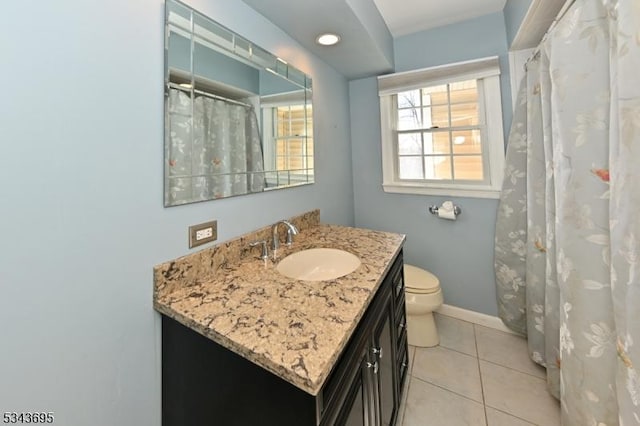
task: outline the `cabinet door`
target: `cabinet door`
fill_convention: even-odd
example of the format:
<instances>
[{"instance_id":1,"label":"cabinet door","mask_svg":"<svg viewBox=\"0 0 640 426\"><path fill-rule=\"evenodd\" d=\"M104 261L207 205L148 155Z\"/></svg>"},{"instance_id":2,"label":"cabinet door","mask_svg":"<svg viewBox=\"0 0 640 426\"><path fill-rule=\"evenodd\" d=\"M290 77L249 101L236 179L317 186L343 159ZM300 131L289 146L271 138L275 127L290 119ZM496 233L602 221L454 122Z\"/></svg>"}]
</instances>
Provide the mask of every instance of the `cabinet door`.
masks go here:
<instances>
[{"instance_id":1,"label":"cabinet door","mask_svg":"<svg viewBox=\"0 0 640 426\"><path fill-rule=\"evenodd\" d=\"M394 312L391 303L387 303L384 313L374 329L373 342L373 346L371 349L371 354L378 366L378 370L376 375L377 392L378 396L377 400L378 408L376 411L378 415L378 420L376 423L382 426L387 426L391 425L395 418L396 410L396 395L395 391L396 387L395 383L396 365L394 361L396 357L393 324Z\"/></svg>"},{"instance_id":2,"label":"cabinet door","mask_svg":"<svg viewBox=\"0 0 640 426\"><path fill-rule=\"evenodd\" d=\"M374 367L368 358L368 348L360 353L360 361L358 373L353 380L344 402L335 423L336 426L374 426L372 407L372 402L371 375Z\"/></svg>"}]
</instances>

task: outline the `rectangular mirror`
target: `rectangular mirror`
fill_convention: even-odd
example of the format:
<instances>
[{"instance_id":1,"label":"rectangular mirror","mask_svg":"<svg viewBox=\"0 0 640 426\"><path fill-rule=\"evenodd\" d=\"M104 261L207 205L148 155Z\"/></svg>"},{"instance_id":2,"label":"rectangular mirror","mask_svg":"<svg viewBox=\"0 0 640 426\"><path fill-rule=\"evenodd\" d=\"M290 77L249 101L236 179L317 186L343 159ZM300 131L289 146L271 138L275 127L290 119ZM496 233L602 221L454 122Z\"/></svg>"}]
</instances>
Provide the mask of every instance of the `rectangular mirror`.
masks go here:
<instances>
[{"instance_id":1,"label":"rectangular mirror","mask_svg":"<svg viewBox=\"0 0 640 426\"><path fill-rule=\"evenodd\" d=\"M165 137L164 162L164 206L173 206L313 183L314 179L313 156L313 126L311 97L312 91L311 78L284 61L179 1L167 0L165 20Z\"/></svg>"}]
</instances>

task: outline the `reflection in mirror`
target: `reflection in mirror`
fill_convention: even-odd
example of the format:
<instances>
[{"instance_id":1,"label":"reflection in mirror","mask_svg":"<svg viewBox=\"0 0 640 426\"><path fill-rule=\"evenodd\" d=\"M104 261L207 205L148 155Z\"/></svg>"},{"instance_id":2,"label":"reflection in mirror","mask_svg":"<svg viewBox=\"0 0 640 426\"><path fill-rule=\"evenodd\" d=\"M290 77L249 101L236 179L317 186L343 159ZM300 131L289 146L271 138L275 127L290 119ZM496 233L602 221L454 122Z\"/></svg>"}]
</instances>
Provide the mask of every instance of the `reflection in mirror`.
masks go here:
<instances>
[{"instance_id":1,"label":"reflection in mirror","mask_svg":"<svg viewBox=\"0 0 640 426\"><path fill-rule=\"evenodd\" d=\"M166 0L165 86L165 181L164 206L172 206L313 183L313 128L310 77L275 56L178 1Z\"/></svg>"}]
</instances>

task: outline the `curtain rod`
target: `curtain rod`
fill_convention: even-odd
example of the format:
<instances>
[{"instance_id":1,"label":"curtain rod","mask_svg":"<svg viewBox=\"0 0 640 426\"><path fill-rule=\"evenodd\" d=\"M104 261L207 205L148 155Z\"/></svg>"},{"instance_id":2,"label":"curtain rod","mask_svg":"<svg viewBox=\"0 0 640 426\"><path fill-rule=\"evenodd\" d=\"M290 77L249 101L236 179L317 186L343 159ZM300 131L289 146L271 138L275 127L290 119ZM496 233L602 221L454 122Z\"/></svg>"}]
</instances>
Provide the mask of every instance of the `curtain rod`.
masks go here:
<instances>
[{"instance_id":1,"label":"curtain rod","mask_svg":"<svg viewBox=\"0 0 640 426\"><path fill-rule=\"evenodd\" d=\"M194 89L183 87L176 83L170 82L168 84L169 87L186 92L190 92L193 90L194 93L207 97L238 105L249 108L253 108L253 105L214 94L198 89Z\"/></svg>"},{"instance_id":2,"label":"curtain rod","mask_svg":"<svg viewBox=\"0 0 640 426\"><path fill-rule=\"evenodd\" d=\"M545 32L541 40L538 45L532 53L525 63L525 70L528 63L539 55L542 45L549 35L551 31L555 28L558 23L566 14L570 8L577 0L566 0L564 4L548 28Z\"/></svg>"}]
</instances>

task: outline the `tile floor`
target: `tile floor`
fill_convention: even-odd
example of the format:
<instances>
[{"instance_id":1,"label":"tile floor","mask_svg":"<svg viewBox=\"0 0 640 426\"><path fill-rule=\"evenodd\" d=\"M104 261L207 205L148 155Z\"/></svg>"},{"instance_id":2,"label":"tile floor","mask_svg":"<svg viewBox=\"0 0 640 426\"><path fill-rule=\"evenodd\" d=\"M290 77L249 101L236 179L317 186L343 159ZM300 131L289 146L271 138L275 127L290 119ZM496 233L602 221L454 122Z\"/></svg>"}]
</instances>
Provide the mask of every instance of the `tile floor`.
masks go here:
<instances>
[{"instance_id":1,"label":"tile floor","mask_svg":"<svg viewBox=\"0 0 640 426\"><path fill-rule=\"evenodd\" d=\"M558 401L549 395L546 389L545 370L528 358L526 341L520 337L446 316L435 314L440 338L440 345L433 348L420 348L410 347L410 369L397 426L525 426L529 425L560 426L560 410Z\"/></svg>"}]
</instances>

